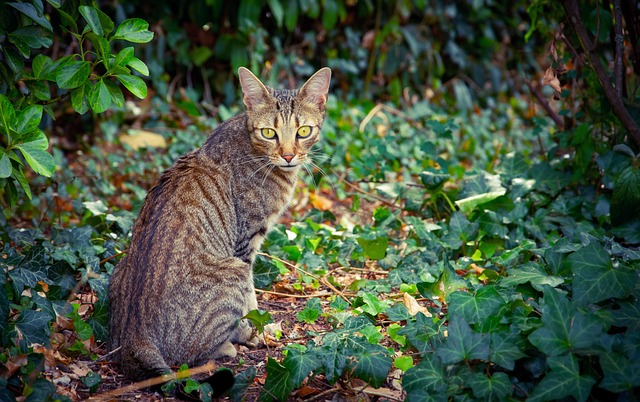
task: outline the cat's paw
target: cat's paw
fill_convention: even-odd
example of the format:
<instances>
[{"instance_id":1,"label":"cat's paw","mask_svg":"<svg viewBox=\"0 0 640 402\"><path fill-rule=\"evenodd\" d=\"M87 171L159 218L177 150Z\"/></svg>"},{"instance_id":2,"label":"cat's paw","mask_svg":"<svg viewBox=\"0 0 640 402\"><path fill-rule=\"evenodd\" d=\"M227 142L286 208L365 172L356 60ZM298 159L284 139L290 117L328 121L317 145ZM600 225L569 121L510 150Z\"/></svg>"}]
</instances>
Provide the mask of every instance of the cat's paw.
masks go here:
<instances>
[{"instance_id":1,"label":"cat's paw","mask_svg":"<svg viewBox=\"0 0 640 402\"><path fill-rule=\"evenodd\" d=\"M228 357L232 358L236 357L237 353L236 349L230 341L227 341L221 345L216 352L215 357L215 358Z\"/></svg>"},{"instance_id":2,"label":"cat's paw","mask_svg":"<svg viewBox=\"0 0 640 402\"><path fill-rule=\"evenodd\" d=\"M259 346L261 342L258 336L254 336L243 343L245 345L250 348L254 349L258 347Z\"/></svg>"}]
</instances>

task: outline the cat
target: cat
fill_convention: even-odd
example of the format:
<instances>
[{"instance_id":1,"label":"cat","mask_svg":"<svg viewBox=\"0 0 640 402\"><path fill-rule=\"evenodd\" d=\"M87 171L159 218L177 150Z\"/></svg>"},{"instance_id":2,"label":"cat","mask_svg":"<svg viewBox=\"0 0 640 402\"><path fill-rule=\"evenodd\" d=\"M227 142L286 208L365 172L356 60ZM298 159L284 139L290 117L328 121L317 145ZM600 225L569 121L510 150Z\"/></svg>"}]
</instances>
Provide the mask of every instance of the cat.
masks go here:
<instances>
[{"instance_id":1,"label":"cat","mask_svg":"<svg viewBox=\"0 0 640 402\"><path fill-rule=\"evenodd\" d=\"M319 70L298 90L274 89L266 86L245 67L237 70L246 111L224 122L208 137L203 146L181 157L166 171L147 195L134 228L130 248L111 276L109 293L110 315L109 324L110 336L108 344L125 375L134 381L169 373L172 366L187 364L192 367L226 356L235 357L236 350L232 342L256 346L257 339L251 326L243 317L247 312L258 308L253 282L252 264L265 236L289 204L294 192L300 167L309 160L309 150L319 139L332 72L327 66Z\"/></svg>"}]
</instances>

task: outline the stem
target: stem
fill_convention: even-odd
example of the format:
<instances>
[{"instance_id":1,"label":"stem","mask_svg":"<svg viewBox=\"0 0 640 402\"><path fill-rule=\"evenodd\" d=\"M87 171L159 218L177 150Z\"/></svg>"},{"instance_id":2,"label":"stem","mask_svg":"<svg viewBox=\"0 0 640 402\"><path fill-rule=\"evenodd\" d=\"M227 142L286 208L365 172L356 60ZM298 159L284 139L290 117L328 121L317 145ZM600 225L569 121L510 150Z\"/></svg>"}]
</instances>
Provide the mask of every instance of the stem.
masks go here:
<instances>
[{"instance_id":1,"label":"stem","mask_svg":"<svg viewBox=\"0 0 640 402\"><path fill-rule=\"evenodd\" d=\"M534 87L532 83L525 79L525 82L529 88L530 91L538 101L539 103L555 123L561 131L564 130L564 123L562 119L551 107L547 101L542 95L538 89L538 88Z\"/></svg>"},{"instance_id":2,"label":"stem","mask_svg":"<svg viewBox=\"0 0 640 402\"><path fill-rule=\"evenodd\" d=\"M610 81L607 73L597 54L595 53L593 45L581 18L577 0L563 0L562 3L569 20L580 42L581 47L586 53L589 59L591 66L599 81L606 97L610 103L613 111L616 116L627 130L632 140L640 147L640 129L633 119L623 103L622 98L618 96Z\"/></svg>"},{"instance_id":3,"label":"stem","mask_svg":"<svg viewBox=\"0 0 640 402\"><path fill-rule=\"evenodd\" d=\"M624 39L622 27L622 10L620 0L614 0L615 39L615 55L614 70L616 95L621 99L623 95L623 59L622 61L624 50Z\"/></svg>"},{"instance_id":4,"label":"stem","mask_svg":"<svg viewBox=\"0 0 640 402\"><path fill-rule=\"evenodd\" d=\"M374 66L376 57L376 51L378 47L377 45L381 22L382 4L382 0L377 0L376 11L376 18L374 32L374 38L369 56L368 64L364 82L363 87L363 93L368 94L370 85L373 75Z\"/></svg>"}]
</instances>

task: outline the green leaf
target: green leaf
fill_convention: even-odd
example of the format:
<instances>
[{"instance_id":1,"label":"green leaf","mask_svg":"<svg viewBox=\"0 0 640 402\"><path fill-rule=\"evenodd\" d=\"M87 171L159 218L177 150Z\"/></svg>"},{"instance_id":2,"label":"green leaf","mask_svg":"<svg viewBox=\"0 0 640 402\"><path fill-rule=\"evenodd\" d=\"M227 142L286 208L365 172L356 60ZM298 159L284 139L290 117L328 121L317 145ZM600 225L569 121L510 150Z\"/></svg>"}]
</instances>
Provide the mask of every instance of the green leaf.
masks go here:
<instances>
[{"instance_id":1,"label":"green leaf","mask_svg":"<svg viewBox=\"0 0 640 402\"><path fill-rule=\"evenodd\" d=\"M497 198L506 194L506 190L504 188L494 192L491 192L475 195L462 199L454 201L455 203L464 213L469 214L477 208L480 205L490 202Z\"/></svg>"},{"instance_id":2,"label":"green leaf","mask_svg":"<svg viewBox=\"0 0 640 402\"><path fill-rule=\"evenodd\" d=\"M474 332L463 318L458 315L453 315L449 321L448 330L448 336L445 343L435 351L445 365L457 363L463 361L468 361L477 359L482 360L487 360L489 356L489 339L488 335Z\"/></svg>"},{"instance_id":3,"label":"green leaf","mask_svg":"<svg viewBox=\"0 0 640 402\"><path fill-rule=\"evenodd\" d=\"M364 250L365 254L370 258L374 260L380 260L384 258L386 254L386 250L388 246L389 242L389 237L377 237L373 239L367 239L363 237L358 237L356 240Z\"/></svg>"},{"instance_id":4,"label":"green leaf","mask_svg":"<svg viewBox=\"0 0 640 402\"><path fill-rule=\"evenodd\" d=\"M572 396L579 402L587 401L592 387L596 381L592 378L588 376L581 376L578 362L573 354L563 356L550 357L546 360L551 370L536 387L533 392L527 400L528 402L532 402L554 400L560 400L568 396Z\"/></svg>"},{"instance_id":5,"label":"green leaf","mask_svg":"<svg viewBox=\"0 0 640 402\"><path fill-rule=\"evenodd\" d=\"M300 321L305 322L309 324L314 324L319 317L322 312L322 308L320 300L316 298L312 298L307 301L304 309L300 311L300 312L296 314L296 318Z\"/></svg>"},{"instance_id":6,"label":"green leaf","mask_svg":"<svg viewBox=\"0 0 640 402\"><path fill-rule=\"evenodd\" d=\"M119 107L124 107L125 100L121 88L114 82L110 80L105 80L104 82L106 85L110 95L112 103Z\"/></svg>"},{"instance_id":7,"label":"green leaf","mask_svg":"<svg viewBox=\"0 0 640 402\"><path fill-rule=\"evenodd\" d=\"M281 365L274 359L269 358L268 359L266 367L267 373L267 377L261 394L259 400L261 401L286 400L293 389L290 372L287 368Z\"/></svg>"},{"instance_id":8,"label":"green leaf","mask_svg":"<svg viewBox=\"0 0 640 402\"><path fill-rule=\"evenodd\" d=\"M530 334L528 338L533 345L550 356L556 356L575 350L586 349L598 342L603 328L603 322L595 316L579 312L573 304L557 290L547 286L544 290L542 313L543 326Z\"/></svg>"},{"instance_id":9,"label":"green leaf","mask_svg":"<svg viewBox=\"0 0 640 402\"><path fill-rule=\"evenodd\" d=\"M20 73L24 67L24 61L22 55L14 49L10 48L5 48L1 50L4 55L4 60L11 70L16 74Z\"/></svg>"},{"instance_id":10,"label":"green leaf","mask_svg":"<svg viewBox=\"0 0 640 402\"><path fill-rule=\"evenodd\" d=\"M25 82L30 94L34 96L37 100L47 101L51 99L50 87L48 82L39 80L29 80Z\"/></svg>"},{"instance_id":11,"label":"green leaf","mask_svg":"<svg viewBox=\"0 0 640 402\"><path fill-rule=\"evenodd\" d=\"M16 115L15 110L13 105L5 95L0 94L0 128L2 128L5 135L9 133L9 130L13 129L16 124Z\"/></svg>"},{"instance_id":12,"label":"green leaf","mask_svg":"<svg viewBox=\"0 0 640 402\"><path fill-rule=\"evenodd\" d=\"M96 52L98 56L98 59L102 59L104 64L107 69L108 67L108 62L110 58L111 54L111 47L109 43L106 39L101 36L90 32L86 36L93 45Z\"/></svg>"},{"instance_id":13,"label":"green leaf","mask_svg":"<svg viewBox=\"0 0 640 402\"><path fill-rule=\"evenodd\" d=\"M12 166L11 161L9 157L6 153L4 149L0 148L0 179L2 179L10 177L12 173Z\"/></svg>"},{"instance_id":14,"label":"green leaf","mask_svg":"<svg viewBox=\"0 0 640 402\"><path fill-rule=\"evenodd\" d=\"M619 225L635 218L640 218L640 164L633 166L629 166L623 170L615 181L610 208L611 220L612 224Z\"/></svg>"},{"instance_id":15,"label":"green leaf","mask_svg":"<svg viewBox=\"0 0 640 402\"><path fill-rule=\"evenodd\" d=\"M502 277L498 285L505 287L512 287L529 282L533 288L539 291L542 291L545 285L556 287L564 282L564 279L560 277L547 274L539 264L530 262L523 265L520 265L515 268L509 268L507 271L507 277Z\"/></svg>"},{"instance_id":16,"label":"green leaf","mask_svg":"<svg viewBox=\"0 0 640 402\"><path fill-rule=\"evenodd\" d=\"M388 350L379 345L366 344L366 347L358 348L354 355L356 362L353 371L354 375L368 383L375 388L378 388L384 384L393 362L389 355Z\"/></svg>"},{"instance_id":17,"label":"green leaf","mask_svg":"<svg viewBox=\"0 0 640 402\"><path fill-rule=\"evenodd\" d=\"M629 295L634 289L638 280L638 275L636 271L622 265L615 269L609 255L601 244L596 241L591 241L591 243L570 255L567 259L574 274L573 288L574 292L574 301L579 305L585 305L611 298L623 298Z\"/></svg>"},{"instance_id":18,"label":"green leaf","mask_svg":"<svg viewBox=\"0 0 640 402\"><path fill-rule=\"evenodd\" d=\"M139 59L135 57L133 57L127 64L127 66L131 68L141 74L145 76L149 76L149 70L146 64Z\"/></svg>"},{"instance_id":19,"label":"green leaf","mask_svg":"<svg viewBox=\"0 0 640 402\"><path fill-rule=\"evenodd\" d=\"M447 388L447 383L444 368L439 358L433 354L429 353L424 355L420 363L406 372L402 378L402 387L407 393L409 399L414 400L412 396L417 394L421 391L427 391L430 393L441 394L446 401L445 392Z\"/></svg>"},{"instance_id":20,"label":"green leaf","mask_svg":"<svg viewBox=\"0 0 640 402\"><path fill-rule=\"evenodd\" d=\"M53 30L50 22L45 17L42 12L39 12L33 4L25 3L6 3L16 9L28 17L42 27L52 32Z\"/></svg>"},{"instance_id":21,"label":"green leaf","mask_svg":"<svg viewBox=\"0 0 640 402\"><path fill-rule=\"evenodd\" d=\"M16 330L20 333L25 340L27 345L40 344L46 347L50 347L50 334L49 323L52 319L49 314L42 311L28 310L24 310L20 313L20 317L16 320L15 325Z\"/></svg>"},{"instance_id":22,"label":"green leaf","mask_svg":"<svg viewBox=\"0 0 640 402\"><path fill-rule=\"evenodd\" d=\"M235 402L241 402L245 400L246 390L252 385L253 385L256 374L255 366L251 365L247 369L240 373L235 376L235 381L233 386L228 394L231 399Z\"/></svg>"},{"instance_id":23,"label":"green leaf","mask_svg":"<svg viewBox=\"0 0 640 402\"><path fill-rule=\"evenodd\" d=\"M60 15L62 19L62 23L66 26L71 28L72 32L79 32L78 25L77 27L76 19L58 7L57 10Z\"/></svg>"},{"instance_id":24,"label":"green leaf","mask_svg":"<svg viewBox=\"0 0 640 402\"><path fill-rule=\"evenodd\" d=\"M81 376L81 381L85 386L89 388L89 392L92 393L96 392L96 391L102 383L102 378L99 374L92 371L89 371L86 376L82 377Z\"/></svg>"},{"instance_id":25,"label":"green leaf","mask_svg":"<svg viewBox=\"0 0 640 402\"><path fill-rule=\"evenodd\" d=\"M282 27L282 25L284 17L284 9L280 1L281 0L267 0L267 2L272 13L276 21L278 27Z\"/></svg>"},{"instance_id":26,"label":"green leaf","mask_svg":"<svg viewBox=\"0 0 640 402\"><path fill-rule=\"evenodd\" d=\"M17 124L14 130L20 134L25 135L37 129L41 121L42 117L43 108L39 105L31 105L24 109L18 114L17 119Z\"/></svg>"},{"instance_id":27,"label":"green leaf","mask_svg":"<svg viewBox=\"0 0 640 402\"><path fill-rule=\"evenodd\" d=\"M32 198L32 194L27 180L21 167L18 169L14 169L12 175L16 179L27 196L30 200ZM8 187L12 198L14 194L17 196L17 192L13 192L14 186L13 188L13 183L9 182L10 186Z\"/></svg>"},{"instance_id":28,"label":"green leaf","mask_svg":"<svg viewBox=\"0 0 640 402\"><path fill-rule=\"evenodd\" d=\"M90 107L89 103L88 94L91 88L91 83L87 81L82 85L80 87L76 88L71 91L71 100L72 106L75 111L80 114L84 114L88 111Z\"/></svg>"},{"instance_id":29,"label":"green leaf","mask_svg":"<svg viewBox=\"0 0 640 402\"><path fill-rule=\"evenodd\" d=\"M111 94L105 83L103 79L100 79L96 84L92 86L89 92L88 97L89 103L92 109L97 113L101 113L108 109L111 104Z\"/></svg>"},{"instance_id":30,"label":"green leaf","mask_svg":"<svg viewBox=\"0 0 640 402\"><path fill-rule=\"evenodd\" d=\"M509 377L506 373L498 372L489 377L482 373L476 373L471 376L467 384L472 389L474 396L484 401L500 401L505 400L508 395L512 394L513 388Z\"/></svg>"},{"instance_id":31,"label":"green leaf","mask_svg":"<svg viewBox=\"0 0 640 402\"><path fill-rule=\"evenodd\" d=\"M86 201L82 203L93 216L99 216L104 215L108 212L108 208L107 207L102 200L99 200L95 201Z\"/></svg>"},{"instance_id":32,"label":"green leaf","mask_svg":"<svg viewBox=\"0 0 640 402\"><path fill-rule=\"evenodd\" d=\"M80 6L79 11L93 32L99 36L104 37L114 30L114 24L112 20L103 12L96 8L89 6Z\"/></svg>"},{"instance_id":33,"label":"green leaf","mask_svg":"<svg viewBox=\"0 0 640 402\"><path fill-rule=\"evenodd\" d=\"M518 346L518 340L522 337L518 334L498 333L490 333L490 351L489 360L503 367L508 370L514 370L515 363L518 359L528 356Z\"/></svg>"},{"instance_id":34,"label":"green leaf","mask_svg":"<svg viewBox=\"0 0 640 402\"><path fill-rule=\"evenodd\" d=\"M308 377L313 371L318 370L321 366L321 362L320 360L314 351L309 350L305 352L293 347L287 348L287 354L282 363L288 370L291 376L290 378L292 387L299 387L304 379Z\"/></svg>"},{"instance_id":35,"label":"green leaf","mask_svg":"<svg viewBox=\"0 0 640 402\"><path fill-rule=\"evenodd\" d=\"M473 295L463 291L456 291L449 296L448 305L448 310L451 315L459 314L467 322L472 324L480 322L495 314L505 301L503 297L496 291L494 286L490 285L482 287Z\"/></svg>"},{"instance_id":36,"label":"green leaf","mask_svg":"<svg viewBox=\"0 0 640 402\"><path fill-rule=\"evenodd\" d=\"M361 308L364 312L373 315L374 317L378 315L386 312L387 308L389 308L392 302L388 300L380 300L375 296L371 293L365 293L363 296L363 300L365 304Z\"/></svg>"},{"instance_id":37,"label":"green leaf","mask_svg":"<svg viewBox=\"0 0 640 402\"><path fill-rule=\"evenodd\" d=\"M284 13L285 25L288 31L291 32L295 29L298 21L298 1L286 1L286 10Z\"/></svg>"},{"instance_id":38,"label":"green leaf","mask_svg":"<svg viewBox=\"0 0 640 402\"><path fill-rule=\"evenodd\" d=\"M30 57L30 48L36 49L42 47L49 48L53 43L53 37L52 32L38 26L30 25L16 30L8 34L9 41L15 44L24 58Z\"/></svg>"},{"instance_id":39,"label":"green leaf","mask_svg":"<svg viewBox=\"0 0 640 402\"><path fill-rule=\"evenodd\" d=\"M273 321L271 315L268 311L264 311L255 309L248 312L243 318L248 319L256 328L259 334L263 334L265 325Z\"/></svg>"},{"instance_id":40,"label":"green leaf","mask_svg":"<svg viewBox=\"0 0 640 402\"><path fill-rule=\"evenodd\" d=\"M122 74L117 74L116 77L133 95L141 99L146 98L147 94L147 87L144 81L140 78L132 75Z\"/></svg>"},{"instance_id":41,"label":"green leaf","mask_svg":"<svg viewBox=\"0 0 640 402\"><path fill-rule=\"evenodd\" d=\"M148 31L149 24L145 20L137 18L125 19L118 27L116 31L110 40L120 39L135 43L146 43L152 40L154 36L153 32Z\"/></svg>"},{"instance_id":42,"label":"green leaf","mask_svg":"<svg viewBox=\"0 0 640 402\"><path fill-rule=\"evenodd\" d=\"M393 364L396 368L400 369L402 372L406 372L413 367L414 367L414 362L412 356L400 356L396 358L395 357Z\"/></svg>"},{"instance_id":43,"label":"green leaf","mask_svg":"<svg viewBox=\"0 0 640 402\"><path fill-rule=\"evenodd\" d=\"M91 72L91 64L86 61L71 61L62 67L59 71L56 77L56 84L62 89L72 89L77 88L85 84Z\"/></svg>"},{"instance_id":44,"label":"green leaf","mask_svg":"<svg viewBox=\"0 0 640 402\"><path fill-rule=\"evenodd\" d=\"M35 172L49 178L55 170L55 163L53 157L46 151L48 148L48 140L45 134L41 130L36 130L38 131L25 142L18 144L17 147L21 152L27 162Z\"/></svg>"},{"instance_id":45,"label":"green leaf","mask_svg":"<svg viewBox=\"0 0 640 402\"><path fill-rule=\"evenodd\" d=\"M116 55L116 57L114 63L114 65L119 66L125 66L133 60L134 56L134 48L132 47L127 47L123 49Z\"/></svg>"},{"instance_id":46,"label":"green leaf","mask_svg":"<svg viewBox=\"0 0 640 402\"><path fill-rule=\"evenodd\" d=\"M616 353L602 353L600 356L600 365L605 376L598 386L609 391L618 393L626 391L632 391L633 388L640 386L640 363L636 360L632 362L624 356Z\"/></svg>"}]
</instances>

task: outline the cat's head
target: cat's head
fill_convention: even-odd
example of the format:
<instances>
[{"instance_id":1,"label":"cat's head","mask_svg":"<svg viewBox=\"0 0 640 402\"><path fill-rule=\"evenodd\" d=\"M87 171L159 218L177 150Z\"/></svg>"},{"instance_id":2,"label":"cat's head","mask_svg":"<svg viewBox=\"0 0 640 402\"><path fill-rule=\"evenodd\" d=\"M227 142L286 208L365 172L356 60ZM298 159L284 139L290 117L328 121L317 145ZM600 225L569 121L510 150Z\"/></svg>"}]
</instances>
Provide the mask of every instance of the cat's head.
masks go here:
<instances>
[{"instance_id":1,"label":"cat's head","mask_svg":"<svg viewBox=\"0 0 640 402\"><path fill-rule=\"evenodd\" d=\"M238 72L243 94L243 101L246 107L248 127L252 143L258 153L267 157L270 164L274 165L285 171L294 170L307 161L309 149L319 140L319 133L324 117L325 104L327 100L331 74L331 70L325 67L317 71L299 90L274 89L266 86L246 68L240 67Z\"/></svg>"}]
</instances>

